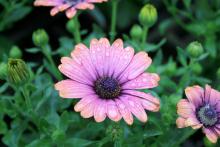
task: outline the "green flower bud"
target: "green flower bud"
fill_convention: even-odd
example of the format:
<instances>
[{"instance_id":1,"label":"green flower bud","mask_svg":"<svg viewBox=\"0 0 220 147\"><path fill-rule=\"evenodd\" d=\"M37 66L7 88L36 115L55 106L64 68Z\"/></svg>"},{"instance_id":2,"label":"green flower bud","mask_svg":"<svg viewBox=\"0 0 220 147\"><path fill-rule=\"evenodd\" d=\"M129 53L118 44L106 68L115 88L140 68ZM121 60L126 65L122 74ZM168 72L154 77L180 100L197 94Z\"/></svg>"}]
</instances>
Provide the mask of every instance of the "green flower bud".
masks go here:
<instances>
[{"instance_id":1,"label":"green flower bud","mask_svg":"<svg viewBox=\"0 0 220 147\"><path fill-rule=\"evenodd\" d=\"M9 57L12 58L22 58L22 52L20 48L16 46L13 46L10 51L9 53Z\"/></svg>"},{"instance_id":2,"label":"green flower bud","mask_svg":"<svg viewBox=\"0 0 220 147\"><path fill-rule=\"evenodd\" d=\"M197 41L193 41L195 42L191 42L187 47L187 51L189 55L193 58L197 58L203 54L204 50L202 45L200 45L202 44Z\"/></svg>"},{"instance_id":3,"label":"green flower bud","mask_svg":"<svg viewBox=\"0 0 220 147\"><path fill-rule=\"evenodd\" d=\"M192 68L193 74L194 72L197 76L198 75L202 73L202 66L198 63L194 63L191 68Z\"/></svg>"},{"instance_id":4,"label":"green flower bud","mask_svg":"<svg viewBox=\"0 0 220 147\"><path fill-rule=\"evenodd\" d=\"M32 36L33 43L37 46L40 47L47 45L49 41L49 39L48 35L44 29L39 29L35 31Z\"/></svg>"},{"instance_id":5,"label":"green flower bud","mask_svg":"<svg viewBox=\"0 0 220 147\"><path fill-rule=\"evenodd\" d=\"M28 68L26 64L23 60L19 59L11 59L11 57L8 61L8 78L10 83L14 84L20 86L18 85L23 85L28 82L29 78L30 78L30 74Z\"/></svg>"},{"instance_id":6,"label":"green flower bud","mask_svg":"<svg viewBox=\"0 0 220 147\"><path fill-rule=\"evenodd\" d=\"M134 25L131 30L130 33L130 34L132 38L132 39L139 40L141 39L143 30L142 30L141 26L137 25Z\"/></svg>"},{"instance_id":7,"label":"green flower bud","mask_svg":"<svg viewBox=\"0 0 220 147\"><path fill-rule=\"evenodd\" d=\"M142 25L149 28L149 27L153 26L156 22L158 17L157 10L154 6L155 5L148 4L144 6L141 10L139 14L139 20Z\"/></svg>"},{"instance_id":8,"label":"green flower bud","mask_svg":"<svg viewBox=\"0 0 220 147\"><path fill-rule=\"evenodd\" d=\"M120 139L123 135L123 130L120 126L120 125L116 123L114 124L109 126L106 131L106 135L110 136L112 140L112 141L116 141Z\"/></svg>"},{"instance_id":9,"label":"green flower bud","mask_svg":"<svg viewBox=\"0 0 220 147\"><path fill-rule=\"evenodd\" d=\"M175 62L169 62L167 66L165 72L166 70L166 74L168 74L170 76L174 75L176 72L177 66Z\"/></svg>"},{"instance_id":10,"label":"green flower bud","mask_svg":"<svg viewBox=\"0 0 220 147\"><path fill-rule=\"evenodd\" d=\"M74 20L72 19L71 19L67 22L66 26L67 30L71 33L73 33L73 32L75 29L76 25Z\"/></svg>"},{"instance_id":11,"label":"green flower bud","mask_svg":"<svg viewBox=\"0 0 220 147\"><path fill-rule=\"evenodd\" d=\"M7 77L8 71L7 67L8 68L6 63L0 63L0 79L5 80Z\"/></svg>"}]
</instances>

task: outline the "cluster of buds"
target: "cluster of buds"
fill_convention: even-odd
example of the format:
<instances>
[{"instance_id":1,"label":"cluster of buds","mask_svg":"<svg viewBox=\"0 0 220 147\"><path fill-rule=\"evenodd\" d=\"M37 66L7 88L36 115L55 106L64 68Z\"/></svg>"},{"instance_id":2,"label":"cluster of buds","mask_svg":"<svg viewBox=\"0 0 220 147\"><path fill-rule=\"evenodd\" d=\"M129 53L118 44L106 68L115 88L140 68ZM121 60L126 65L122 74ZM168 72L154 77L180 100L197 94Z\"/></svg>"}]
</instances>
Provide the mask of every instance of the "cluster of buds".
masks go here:
<instances>
[{"instance_id":1,"label":"cluster of buds","mask_svg":"<svg viewBox=\"0 0 220 147\"><path fill-rule=\"evenodd\" d=\"M111 140L114 141L118 141L121 137L122 139L123 134L123 130L120 126L120 125L116 123L111 125L107 128L106 133L107 134L105 135L110 136Z\"/></svg>"}]
</instances>

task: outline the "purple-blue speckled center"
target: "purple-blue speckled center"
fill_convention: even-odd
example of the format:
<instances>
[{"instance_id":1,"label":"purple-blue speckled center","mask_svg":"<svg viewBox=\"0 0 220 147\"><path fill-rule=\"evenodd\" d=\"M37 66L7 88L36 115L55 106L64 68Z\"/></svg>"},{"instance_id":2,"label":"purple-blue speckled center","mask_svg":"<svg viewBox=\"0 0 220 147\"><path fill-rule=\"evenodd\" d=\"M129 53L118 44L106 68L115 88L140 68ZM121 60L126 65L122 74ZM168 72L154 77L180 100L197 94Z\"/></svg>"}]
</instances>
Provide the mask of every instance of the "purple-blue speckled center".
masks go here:
<instances>
[{"instance_id":1,"label":"purple-blue speckled center","mask_svg":"<svg viewBox=\"0 0 220 147\"><path fill-rule=\"evenodd\" d=\"M104 78L99 78L96 82L95 80L94 88L98 96L99 94L100 98L105 99L112 99L116 98L120 95L121 89L121 88L117 80L113 78L109 77L102 77Z\"/></svg>"},{"instance_id":2,"label":"purple-blue speckled center","mask_svg":"<svg viewBox=\"0 0 220 147\"><path fill-rule=\"evenodd\" d=\"M211 126L215 125L218 121L218 114L215 108L215 107L212 106L208 104L207 104L203 106L198 109L197 114L199 120L203 125L207 126Z\"/></svg>"}]
</instances>

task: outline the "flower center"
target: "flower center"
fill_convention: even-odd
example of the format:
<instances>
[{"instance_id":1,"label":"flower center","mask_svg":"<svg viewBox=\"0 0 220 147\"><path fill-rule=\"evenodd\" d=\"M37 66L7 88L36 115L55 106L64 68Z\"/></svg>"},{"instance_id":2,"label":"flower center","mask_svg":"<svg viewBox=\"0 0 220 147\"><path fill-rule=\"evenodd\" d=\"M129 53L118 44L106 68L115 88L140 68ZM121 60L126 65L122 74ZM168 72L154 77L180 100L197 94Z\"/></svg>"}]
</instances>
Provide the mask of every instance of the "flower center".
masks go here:
<instances>
[{"instance_id":1,"label":"flower center","mask_svg":"<svg viewBox=\"0 0 220 147\"><path fill-rule=\"evenodd\" d=\"M203 106L199 109L197 114L201 123L206 126L212 126L216 124L218 120L218 116L216 111L214 107L213 109L213 107L209 105L204 105L206 106Z\"/></svg>"},{"instance_id":2,"label":"flower center","mask_svg":"<svg viewBox=\"0 0 220 147\"><path fill-rule=\"evenodd\" d=\"M83 2L85 0L65 0L62 2L66 4L67 3L74 5L80 2Z\"/></svg>"},{"instance_id":3,"label":"flower center","mask_svg":"<svg viewBox=\"0 0 220 147\"><path fill-rule=\"evenodd\" d=\"M95 83L95 84L94 88L96 92L100 97L100 98L105 99L112 99L116 98L120 95L121 89L121 88L117 80L109 77L101 77L103 78L99 78Z\"/></svg>"}]
</instances>

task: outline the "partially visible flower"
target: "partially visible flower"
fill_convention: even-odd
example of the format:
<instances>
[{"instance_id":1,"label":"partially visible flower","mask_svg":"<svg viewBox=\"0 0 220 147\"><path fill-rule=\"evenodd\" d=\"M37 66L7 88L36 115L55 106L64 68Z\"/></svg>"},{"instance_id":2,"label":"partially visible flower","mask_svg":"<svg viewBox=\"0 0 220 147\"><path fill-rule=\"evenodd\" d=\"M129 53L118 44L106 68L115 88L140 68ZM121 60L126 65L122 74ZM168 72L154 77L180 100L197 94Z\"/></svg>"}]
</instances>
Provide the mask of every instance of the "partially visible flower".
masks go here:
<instances>
[{"instance_id":1,"label":"partially visible flower","mask_svg":"<svg viewBox=\"0 0 220 147\"><path fill-rule=\"evenodd\" d=\"M51 15L53 16L57 14L59 12L65 11L66 9L66 16L69 18L73 18L77 11L77 9L83 9L81 10L88 9L93 9L94 7L93 3L99 3L108 1L106 0L35 0L34 5L37 6L50 6L54 7L51 11Z\"/></svg>"},{"instance_id":2,"label":"partially visible flower","mask_svg":"<svg viewBox=\"0 0 220 147\"><path fill-rule=\"evenodd\" d=\"M220 134L220 92L217 91L213 89L208 85L206 85L205 89L204 89L199 86L195 86L186 88L185 92L187 97L187 99L181 99L177 105L177 112L180 116L176 121L178 127L181 128L190 126L194 129L198 129L202 127L203 132L205 133L207 137L212 143L216 143L218 138Z\"/></svg>"},{"instance_id":3,"label":"partially visible flower","mask_svg":"<svg viewBox=\"0 0 220 147\"><path fill-rule=\"evenodd\" d=\"M140 52L134 55L134 49L130 47L123 48L123 41L120 39L116 40L111 46L107 39L103 38L99 40L95 39L91 41L89 50L84 44L77 44L70 57L63 57L61 60L61 65L59 66L59 70L70 79L65 80L58 82L55 86L56 90L58 90L61 97L68 98L82 98L74 107L75 111L80 112L82 117L87 118L94 116L96 122L102 122L107 117L114 121L118 121L123 117L127 124L133 124L133 118L132 114L136 116L140 121L145 122L147 121L147 115L145 110L157 112L160 107L160 103L158 99L149 94L142 92L136 90L140 89L144 89L156 87L160 78L157 74L144 72L150 65L152 61L146 52Z\"/></svg>"},{"instance_id":4,"label":"partially visible flower","mask_svg":"<svg viewBox=\"0 0 220 147\"><path fill-rule=\"evenodd\" d=\"M29 79L30 78L30 74L28 68L26 64L23 60L19 59L9 59L8 62L8 78L10 82L11 83L15 85L22 85L26 83Z\"/></svg>"}]
</instances>

